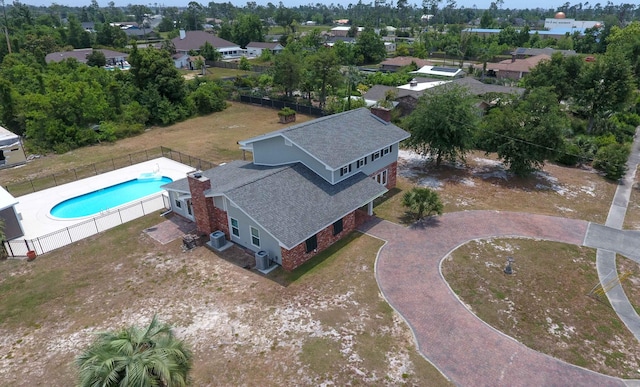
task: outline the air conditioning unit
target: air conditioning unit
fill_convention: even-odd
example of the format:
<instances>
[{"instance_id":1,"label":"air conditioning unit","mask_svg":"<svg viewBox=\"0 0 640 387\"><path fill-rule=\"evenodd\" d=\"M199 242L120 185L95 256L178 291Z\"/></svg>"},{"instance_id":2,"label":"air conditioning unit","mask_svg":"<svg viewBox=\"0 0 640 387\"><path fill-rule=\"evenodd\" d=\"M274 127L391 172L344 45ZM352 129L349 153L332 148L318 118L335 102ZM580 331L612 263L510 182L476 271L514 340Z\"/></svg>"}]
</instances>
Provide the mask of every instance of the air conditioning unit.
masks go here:
<instances>
[{"instance_id":1,"label":"air conditioning unit","mask_svg":"<svg viewBox=\"0 0 640 387\"><path fill-rule=\"evenodd\" d=\"M220 231L216 231L211 234L210 235L210 246L214 248L219 249L223 247L226 243L226 240L224 232Z\"/></svg>"},{"instance_id":2,"label":"air conditioning unit","mask_svg":"<svg viewBox=\"0 0 640 387\"><path fill-rule=\"evenodd\" d=\"M256 269L261 270L267 270L270 266L269 257L268 252L262 250L255 253L256 267Z\"/></svg>"}]
</instances>

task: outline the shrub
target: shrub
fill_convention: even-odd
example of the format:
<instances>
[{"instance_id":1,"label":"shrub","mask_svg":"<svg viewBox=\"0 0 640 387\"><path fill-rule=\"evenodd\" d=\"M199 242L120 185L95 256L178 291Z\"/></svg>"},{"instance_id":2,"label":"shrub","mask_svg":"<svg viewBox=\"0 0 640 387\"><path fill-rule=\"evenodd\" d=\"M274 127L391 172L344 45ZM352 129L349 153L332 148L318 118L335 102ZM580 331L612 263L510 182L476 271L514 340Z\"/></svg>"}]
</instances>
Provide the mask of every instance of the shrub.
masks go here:
<instances>
[{"instance_id":1,"label":"shrub","mask_svg":"<svg viewBox=\"0 0 640 387\"><path fill-rule=\"evenodd\" d=\"M412 190L405 193L402 199L402 203L407 208L409 212L414 214L416 220L420 219L424 216L430 216L434 214L442 215L443 205L438 194L434 191L428 188L415 187Z\"/></svg>"},{"instance_id":2,"label":"shrub","mask_svg":"<svg viewBox=\"0 0 640 387\"><path fill-rule=\"evenodd\" d=\"M288 107L283 107L278 113L279 116L283 116L287 117L288 116L295 115L296 113L296 111Z\"/></svg>"},{"instance_id":3,"label":"shrub","mask_svg":"<svg viewBox=\"0 0 640 387\"><path fill-rule=\"evenodd\" d=\"M626 172L626 163L630 153L630 146L627 144L620 144L616 143L614 144L610 144L600 148L597 153L593 164L594 168L604 172L607 178L613 180L617 180L623 177Z\"/></svg>"},{"instance_id":4,"label":"shrub","mask_svg":"<svg viewBox=\"0 0 640 387\"><path fill-rule=\"evenodd\" d=\"M573 166L577 164L581 160L581 156L582 152L580 147L574 143L565 141L562 153L561 151L556 158L556 161L561 164L568 166Z\"/></svg>"}]
</instances>

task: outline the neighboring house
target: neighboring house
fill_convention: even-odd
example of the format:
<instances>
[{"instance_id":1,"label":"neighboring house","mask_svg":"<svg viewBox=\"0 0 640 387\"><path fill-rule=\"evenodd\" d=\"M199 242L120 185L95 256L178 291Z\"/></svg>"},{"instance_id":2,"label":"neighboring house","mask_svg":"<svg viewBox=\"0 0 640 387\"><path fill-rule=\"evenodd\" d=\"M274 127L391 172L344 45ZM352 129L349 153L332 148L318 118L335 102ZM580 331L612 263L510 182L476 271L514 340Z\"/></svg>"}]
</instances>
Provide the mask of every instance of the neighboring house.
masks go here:
<instances>
[{"instance_id":1,"label":"neighboring house","mask_svg":"<svg viewBox=\"0 0 640 387\"><path fill-rule=\"evenodd\" d=\"M391 53L396 51L396 45L395 41L384 41L385 50L387 53Z\"/></svg>"},{"instance_id":2,"label":"neighboring house","mask_svg":"<svg viewBox=\"0 0 640 387\"><path fill-rule=\"evenodd\" d=\"M250 56L257 57L261 55L263 51L268 50L273 54L277 54L283 51L284 47L280 43L276 42L251 42L246 45L247 55Z\"/></svg>"},{"instance_id":3,"label":"neighboring house","mask_svg":"<svg viewBox=\"0 0 640 387\"><path fill-rule=\"evenodd\" d=\"M338 26L331 29L330 32L331 35L337 37L347 37L348 33L351 28L350 26ZM356 35L357 35L363 31L364 31L364 27L357 27L357 30Z\"/></svg>"},{"instance_id":4,"label":"neighboring house","mask_svg":"<svg viewBox=\"0 0 640 387\"><path fill-rule=\"evenodd\" d=\"M333 47L337 41L341 41L347 44L355 44L356 42L356 38L350 37L332 36L328 36L330 37L327 37L324 44L328 47Z\"/></svg>"},{"instance_id":5,"label":"neighboring house","mask_svg":"<svg viewBox=\"0 0 640 387\"><path fill-rule=\"evenodd\" d=\"M187 53L190 51L199 51L202 46L204 46L205 42L208 42L222 54L224 59L239 58L246 52L239 45L225 40L205 31L190 31L180 30L179 36L171 40L177 53Z\"/></svg>"},{"instance_id":6,"label":"neighboring house","mask_svg":"<svg viewBox=\"0 0 640 387\"><path fill-rule=\"evenodd\" d=\"M193 172L185 178L163 186L168 191L172 209L175 213L195 221L198 233L209 234L217 230L224 232L226 239L259 254L268 254L270 260L288 270L293 270L353 230L372 213L374 200L395 186L399 142L409 137L408 133L389 122L389 110L377 110L378 117L364 107L314 120L239 142L241 150L253 152L253 162L235 161L204 171Z\"/></svg>"},{"instance_id":7,"label":"neighboring house","mask_svg":"<svg viewBox=\"0 0 640 387\"><path fill-rule=\"evenodd\" d=\"M422 66L432 65L432 63L424 59L413 57L404 57L400 56L402 57L389 58L380 63L381 67L381 70L394 72L398 71L402 68L410 65L413 63L419 68L424 67Z\"/></svg>"},{"instance_id":8,"label":"neighboring house","mask_svg":"<svg viewBox=\"0 0 640 387\"><path fill-rule=\"evenodd\" d=\"M540 55L547 55L551 57L554 53L560 53L565 56L569 56L576 55L576 51L572 50L562 50L550 48L526 48L520 47L513 51L511 56L515 56L516 59L526 59L524 58Z\"/></svg>"},{"instance_id":9,"label":"neighboring house","mask_svg":"<svg viewBox=\"0 0 640 387\"><path fill-rule=\"evenodd\" d=\"M441 86L449 84L456 84L464 87L468 90L470 94L480 97L482 101L487 96L491 96L495 94L511 94L522 95L525 89L521 88L504 86L492 84L486 84L478 80L471 77L465 77L452 80L446 80L427 78L415 78L408 84L397 87L379 85L375 85L368 90L363 97L368 106L373 105L379 101L384 100L389 91L394 91L396 95L394 106L399 110L401 115L407 115L411 113L417 105L419 98L424 94ZM488 103L480 105L487 107L491 105L491 101L484 101Z\"/></svg>"},{"instance_id":10,"label":"neighboring house","mask_svg":"<svg viewBox=\"0 0 640 387\"><path fill-rule=\"evenodd\" d=\"M181 69L188 68L189 60L190 57L189 54L183 52L179 52L172 55L172 58L174 62L174 66L179 69Z\"/></svg>"},{"instance_id":11,"label":"neighboring house","mask_svg":"<svg viewBox=\"0 0 640 387\"><path fill-rule=\"evenodd\" d=\"M465 71L459 68L454 68L439 66L425 65L417 70L409 73L419 76L428 77L438 77L451 79L456 78L460 78L465 76Z\"/></svg>"},{"instance_id":12,"label":"neighboring house","mask_svg":"<svg viewBox=\"0 0 640 387\"><path fill-rule=\"evenodd\" d=\"M487 63L486 70L487 68L487 75L495 77L499 79L506 79L519 80L525 76L542 61L551 59L550 55L542 54L522 59L518 59L514 56L510 59L505 60L497 63ZM478 64L473 67L482 71L483 64Z\"/></svg>"},{"instance_id":13,"label":"neighboring house","mask_svg":"<svg viewBox=\"0 0 640 387\"><path fill-rule=\"evenodd\" d=\"M10 167L26 163L26 158L20 137L2 126L0 126L0 168Z\"/></svg>"},{"instance_id":14,"label":"neighboring house","mask_svg":"<svg viewBox=\"0 0 640 387\"><path fill-rule=\"evenodd\" d=\"M87 63L87 56L92 53L94 49L90 48L84 48L82 49L77 49L70 51L55 52L46 55L45 59L46 63L63 61L69 58L74 58L82 63ZM106 49L95 49L95 50L103 53L108 65L114 65L123 63L128 58L128 54Z\"/></svg>"},{"instance_id":15,"label":"neighboring house","mask_svg":"<svg viewBox=\"0 0 640 387\"><path fill-rule=\"evenodd\" d=\"M24 232L20 220L21 219L15 208L18 201L1 186L0 187L0 217L4 222L4 232L6 240L10 240L24 236Z\"/></svg>"}]
</instances>

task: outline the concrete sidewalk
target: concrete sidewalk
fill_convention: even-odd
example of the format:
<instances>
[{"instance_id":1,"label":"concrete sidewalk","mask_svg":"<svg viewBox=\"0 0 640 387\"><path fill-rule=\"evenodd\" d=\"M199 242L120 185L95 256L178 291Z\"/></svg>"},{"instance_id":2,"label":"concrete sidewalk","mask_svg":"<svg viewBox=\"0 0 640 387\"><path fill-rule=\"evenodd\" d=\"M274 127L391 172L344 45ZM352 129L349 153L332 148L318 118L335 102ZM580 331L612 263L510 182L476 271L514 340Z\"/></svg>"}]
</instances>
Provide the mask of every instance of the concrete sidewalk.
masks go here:
<instances>
[{"instance_id":1,"label":"concrete sidewalk","mask_svg":"<svg viewBox=\"0 0 640 387\"><path fill-rule=\"evenodd\" d=\"M589 228L585 241L585 245L598 248L596 258L596 265L600 282L604 284L618 276L616 262L616 252L621 254L640 263L640 233L636 231L622 231L624 220L630 197L635 181L635 175L640 159L640 128L638 126L627 165L627 171L624 178L618 184L606 222L605 227L593 224ZM634 335L636 339L640 342L640 317L629 301L621 285L617 285L606 292L607 298L615 311L626 326Z\"/></svg>"}]
</instances>

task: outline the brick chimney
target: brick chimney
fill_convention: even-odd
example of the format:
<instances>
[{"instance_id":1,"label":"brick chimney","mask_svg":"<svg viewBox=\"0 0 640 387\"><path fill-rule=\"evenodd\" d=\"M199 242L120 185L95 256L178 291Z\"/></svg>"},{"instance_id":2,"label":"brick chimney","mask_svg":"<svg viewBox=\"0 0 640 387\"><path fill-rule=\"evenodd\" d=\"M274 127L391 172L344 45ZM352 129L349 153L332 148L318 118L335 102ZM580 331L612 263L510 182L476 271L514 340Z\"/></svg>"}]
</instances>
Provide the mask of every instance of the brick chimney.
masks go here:
<instances>
[{"instance_id":1,"label":"brick chimney","mask_svg":"<svg viewBox=\"0 0 640 387\"><path fill-rule=\"evenodd\" d=\"M215 223L214 210L215 208L213 198L209 197L205 197L205 192L211 188L211 183L210 179L204 176L201 171L195 171L187 175L189 187L191 194L191 200L197 232L202 235L207 235L213 232Z\"/></svg>"},{"instance_id":2,"label":"brick chimney","mask_svg":"<svg viewBox=\"0 0 640 387\"><path fill-rule=\"evenodd\" d=\"M371 113L386 122L390 122L391 120L391 110L380 106L375 106L371 107Z\"/></svg>"}]
</instances>

